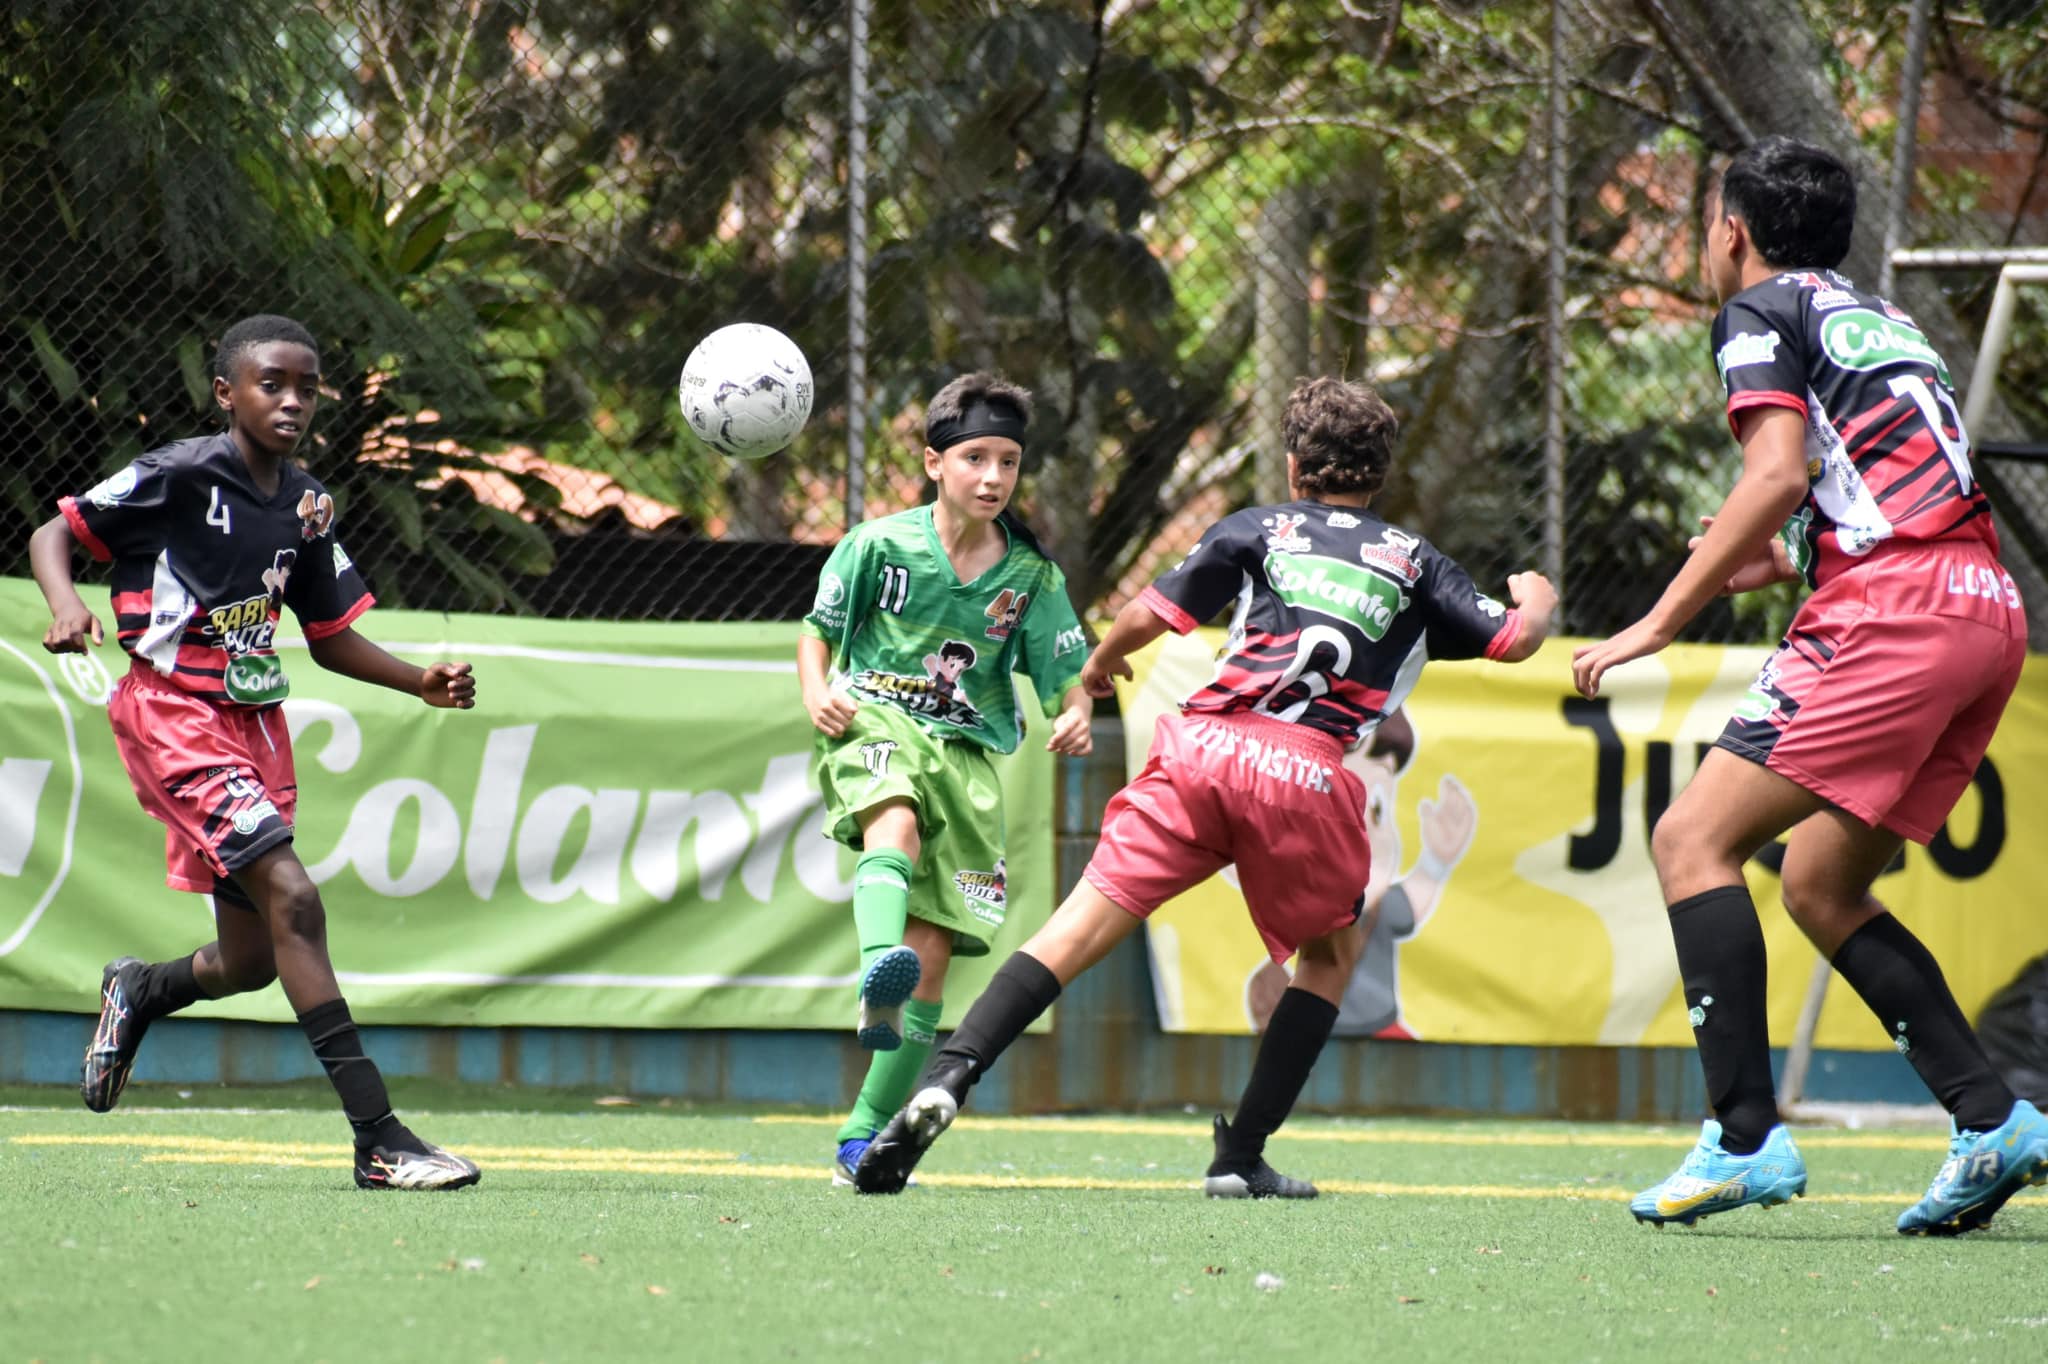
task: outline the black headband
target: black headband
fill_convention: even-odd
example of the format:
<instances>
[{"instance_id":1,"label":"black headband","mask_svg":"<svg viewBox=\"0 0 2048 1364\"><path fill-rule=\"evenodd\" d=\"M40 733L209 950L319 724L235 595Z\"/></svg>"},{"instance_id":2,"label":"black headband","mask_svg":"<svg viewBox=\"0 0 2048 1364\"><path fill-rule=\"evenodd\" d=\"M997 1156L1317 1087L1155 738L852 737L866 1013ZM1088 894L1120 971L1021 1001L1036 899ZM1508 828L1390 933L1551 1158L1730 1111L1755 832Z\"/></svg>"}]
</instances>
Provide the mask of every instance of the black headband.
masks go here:
<instances>
[{"instance_id":1,"label":"black headband","mask_svg":"<svg viewBox=\"0 0 2048 1364\"><path fill-rule=\"evenodd\" d=\"M942 418L928 423L927 445L941 452L967 440L983 437L1002 437L1023 445L1028 421L1020 407L1007 397L977 397L969 400L958 417Z\"/></svg>"}]
</instances>

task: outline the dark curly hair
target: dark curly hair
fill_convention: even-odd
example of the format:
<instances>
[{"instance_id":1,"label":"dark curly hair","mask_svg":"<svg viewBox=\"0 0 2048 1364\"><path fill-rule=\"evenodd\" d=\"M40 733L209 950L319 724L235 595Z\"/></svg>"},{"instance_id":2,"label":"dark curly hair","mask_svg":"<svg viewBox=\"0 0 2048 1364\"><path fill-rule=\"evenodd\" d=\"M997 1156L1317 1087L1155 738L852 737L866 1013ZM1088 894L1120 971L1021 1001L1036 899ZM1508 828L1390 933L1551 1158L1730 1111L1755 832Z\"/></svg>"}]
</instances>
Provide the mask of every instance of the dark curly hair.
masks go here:
<instances>
[{"instance_id":1,"label":"dark curly hair","mask_svg":"<svg viewBox=\"0 0 2048 1364\"><path fill-rule=\"evenodd\" d=\"M1326 376L1300 380L1289 396L1283 418L1283 434L1287 450L1295 459L1295 483L1303 494L1375 494L1382 488L1391 464L1393 445L1399 431L1399 420L1385 402L1365 384Z\"/></svg>"}]
</instances>

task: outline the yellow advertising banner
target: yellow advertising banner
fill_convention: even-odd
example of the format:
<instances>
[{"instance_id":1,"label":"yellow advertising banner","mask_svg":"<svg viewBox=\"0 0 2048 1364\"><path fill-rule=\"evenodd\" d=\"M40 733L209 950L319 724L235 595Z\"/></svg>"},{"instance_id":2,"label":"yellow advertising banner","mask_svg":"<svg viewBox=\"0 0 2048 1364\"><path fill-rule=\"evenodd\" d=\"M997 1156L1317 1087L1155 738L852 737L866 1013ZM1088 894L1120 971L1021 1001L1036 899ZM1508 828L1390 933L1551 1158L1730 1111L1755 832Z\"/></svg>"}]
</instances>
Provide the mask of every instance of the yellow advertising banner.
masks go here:
<instances>
[{"instance_id":1,"label":"yellow advertising banner","mask_svg":"<svg viewBox=\"0 0 2048 1364\"><path fill-rule=\"evenodd\" d=\"M1354 752L1346 761L1365 780L1373 867L1365 898L1379 911L1338 1020L1338 1034L1492 1044L1691 1045L1672 941L1649 850L1649 830L1696 768L1769 650L1680 645L1607 674L1601 699L1586 702L1571 689L1571 640L1554 640L1525 664L1431 663L1404 709L1414 738L1405 752ZM2033 658L1973 786L1930 847L1908 846L1874 891L1934 952L1968 1015L2048 945L2040 888L2048 884L2048 664ZM1288 980L1267 958L1228 868L1155 913L1147 932L1162 1027L1170 1033L1256 1032ZM1221 630L1168 637L1132 658L1135 679L1121 685L1129 775L1142 768L1155 720L1212 677ZM1789 1042L1816 955L1780 906L1774 847L1746 867L1769 947L1772 1038ZM1818 1047L1881 1051L1889 1040L1852 990L1837 982L1819 1019Z\"/></svg>"}]
</instances>

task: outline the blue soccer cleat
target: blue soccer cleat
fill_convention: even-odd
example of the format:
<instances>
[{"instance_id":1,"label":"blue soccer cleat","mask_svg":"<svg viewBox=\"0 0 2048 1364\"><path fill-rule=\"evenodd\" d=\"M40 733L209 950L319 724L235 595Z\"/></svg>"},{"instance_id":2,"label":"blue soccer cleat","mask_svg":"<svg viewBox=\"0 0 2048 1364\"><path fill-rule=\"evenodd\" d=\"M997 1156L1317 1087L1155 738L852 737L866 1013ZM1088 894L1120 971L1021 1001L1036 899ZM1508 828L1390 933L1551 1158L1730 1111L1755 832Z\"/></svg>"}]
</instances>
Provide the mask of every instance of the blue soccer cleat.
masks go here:
<instances>
[{"instance_id":1,"label":"blue soccer cleat","mask_svg":"<svg viewBox=\"0 0 2048 1364\"><path fill-rule=\"evenodd\" d=\"M833 1187L851 1187L854 1183L854 1174L873 1137L872 1131L868 1136L849 1138L840 1143L837 1150L832 1181Z\"/></svg>"},{"instance_id":2,"label":"blue soccer cleat","mask_svg":"<svg viewBox=\"0 0 2048 1364\"><path fill-rule=\"evenodd\" d=\"M864 972L860 986L856 1036L861 1046L869 1050L892 1051L901 1047L903 1040L903 1005L921 979L921 966L915 950L907 946L897 946L881 954Z\"/></svg>"},{"instance_id":3,"label":"blue soccer cleat","mask_svg":"<svg viewBox=\"0 0 2048 1364\"><path fill-rule=\"evenodd\" d=\"M1904 1235L1955 1235L1987 1227L1995 1213L2018 1191L2031 1184L2048 1184L2048 1120L2030 1101L2018 1100L2003 1124L1987 1132L1959 1131L1953 1135L1948 1156L1923 1199L1900 1215L1896 1229Z\"/></svg>"},{"instance_id":4,"label":"blue soccer cleat","mask_svg":"<svg viewBox=\"0 0 2048 1364\"><path fill-rule=\"evenodd\" d=\"M1761 1148L1748 1155L1733 1155L1721 1148L1722 1127L1716 1120L1705 1121L1699 1141L1674 1175L1634 1197L1629 1208L1638 1221L1661 1226L1671 1221L1690 1226L1703 1216L1748 1205L1777 1206L1806 1193L1807 1169L1784 1124L1773 1126Z\"/></svg>"}]
</instances>

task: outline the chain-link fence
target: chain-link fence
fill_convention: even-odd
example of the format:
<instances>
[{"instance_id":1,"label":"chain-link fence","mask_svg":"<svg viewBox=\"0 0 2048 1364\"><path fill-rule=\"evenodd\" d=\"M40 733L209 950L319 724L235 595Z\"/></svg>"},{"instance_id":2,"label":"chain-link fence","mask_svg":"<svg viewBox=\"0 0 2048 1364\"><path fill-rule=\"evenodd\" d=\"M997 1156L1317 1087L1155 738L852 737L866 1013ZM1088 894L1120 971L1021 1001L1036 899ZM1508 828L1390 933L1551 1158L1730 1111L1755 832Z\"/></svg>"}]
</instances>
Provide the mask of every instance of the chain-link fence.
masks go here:
<instances>
[{"instance_id":1,"label":"chain-link fence","mask_svg":"<svg viewBox=\"0 0 2048 1364\"><path fill-rule=\"evenodd\" d=\"M1343 0L250 0L239 6L0 0L0 206L12 230L0 254L0 448L6 451L0 541L9 564L53 502L149 447L206 429L211 345L238 315L286 311L321 337L329 393L304 457L341 500L351 550L387 603L644 619L797 615L850 510L882 515L920 499L921 401L955 373L993 367L1032 387L1040 401L1020 505L1064 566L1082 609L1113 610L1220 513L1280 493L1279 407L1296 375L1329 371L1368 379L1405 418L1395 474L1380 505L1494 583L1525 566L1561 573L1573 631L1617 629L1650 604L1739 467L1708 358L1696 234L1713 153L1761 127L1856 147L1880 173L1904 40L1899 6L1783 0L1398 4ZM1975 179L1938 143L1923 150L1917 225L1978 245L2039 230L2043 92L2037 12L1990 2L1941 9L1929 69L1995 108L2015 166ZM699 336L737 319L776 325L807 351L820 395L812 422L787 454L742 464L695 445L676 412L676 372ZM1762 101L1774 75L1698 45L1736 10L1807 37L1826 55L1833 101L1792 127ZM1714 605L1690 638L1766 639L1791 599ZM1948 280L1957 336L1974 340L1982 276ZM2040 392L2039 346L2016 346L2007 390ZM2048 430L2039 396L2003 408L2019 435Z\"/></svg>"}]
</instances>

